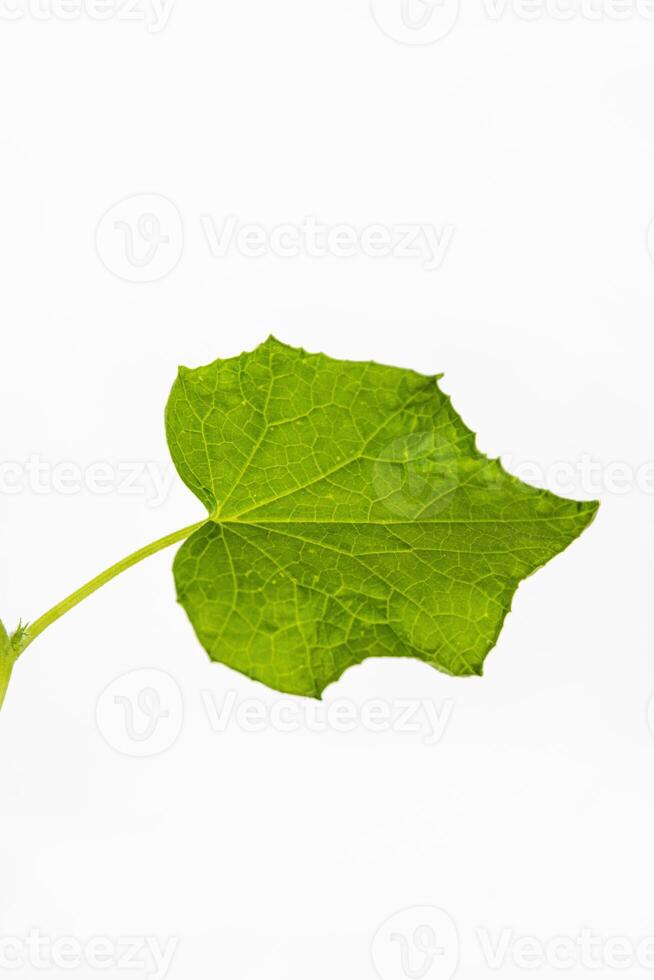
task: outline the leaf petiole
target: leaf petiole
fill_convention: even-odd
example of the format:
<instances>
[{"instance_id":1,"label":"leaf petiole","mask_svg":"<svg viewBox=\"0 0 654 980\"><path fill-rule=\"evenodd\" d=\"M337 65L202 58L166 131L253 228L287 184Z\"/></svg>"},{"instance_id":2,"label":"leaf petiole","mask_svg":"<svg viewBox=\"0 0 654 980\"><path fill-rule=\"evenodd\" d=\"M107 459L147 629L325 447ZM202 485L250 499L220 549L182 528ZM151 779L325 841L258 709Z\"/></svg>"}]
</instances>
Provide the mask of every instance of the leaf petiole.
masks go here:
<instances>
[{"instance_id":1,"label":"leaf petiole","mask_svg":"<svg viewBox=\"0 0 654 980\"><path fill-rule=\"evenodd\" d=\"M22 653L37 636L75 606L111 580L142 560L178 542L185 540L195 531L205 524L207 520L203 520L159 539L133 553L110 567L53 607L26 628L17 646L16 656ZM12 663L8 671L4 671L0 661L0 706L11 672Z\"/></svg>"}]
</instances>

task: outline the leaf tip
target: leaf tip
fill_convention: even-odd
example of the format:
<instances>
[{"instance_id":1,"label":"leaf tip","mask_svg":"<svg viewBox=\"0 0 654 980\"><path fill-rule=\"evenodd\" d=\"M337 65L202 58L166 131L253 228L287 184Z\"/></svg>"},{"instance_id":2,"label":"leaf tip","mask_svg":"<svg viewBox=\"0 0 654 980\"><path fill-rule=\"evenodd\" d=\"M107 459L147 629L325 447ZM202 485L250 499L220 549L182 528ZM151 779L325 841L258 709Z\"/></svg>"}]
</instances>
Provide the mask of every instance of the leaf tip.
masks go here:
<instances>
[{"instance_id":1,"label":"leaf tip","mask_svg":"<svg viewBox=\"0 0 654 980\"><path fill-rule=\"evenodd\" d=\"M577 515L582 523L579 533L586 530L594 521L602 503L598 500L591 500L589 501L576 501L577 509Z\"/></svg>"},{"instance_id":2,"label":"leaf tip","mask_svg":"<svg viewBox=\"0 0 654 980\"><path fill-rule=\"evenodd\" d=\"M259 346L258 350L268 350L266 349L277 350L281 349L288 350L296 350L293 348L281 341L271 333L266 338Z\"/></svg>"}]
</instances>

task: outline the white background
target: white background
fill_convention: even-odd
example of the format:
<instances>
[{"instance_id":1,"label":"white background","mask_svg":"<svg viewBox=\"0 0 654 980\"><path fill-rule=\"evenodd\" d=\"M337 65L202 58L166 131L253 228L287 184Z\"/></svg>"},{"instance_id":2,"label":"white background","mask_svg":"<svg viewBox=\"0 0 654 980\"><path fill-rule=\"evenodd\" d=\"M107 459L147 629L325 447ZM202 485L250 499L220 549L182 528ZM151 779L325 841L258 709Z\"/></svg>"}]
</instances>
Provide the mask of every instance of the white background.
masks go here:
<instances>
[{"instance_id":1,"label":"white background","mask_svg":"<svg viewBox=\"0 0 654 980\"><path fill-rule=\"evenodd\" d=\"M52 938L145 937L179 941L168 978L304 980L449 979L454 950L429 965L416 947L410 971L371 943L382 923L406 908L436 906L456 924L460 978L526 975L511 945L498 975L484 957L478 934L575 938L587 926L607 945L621 935L634 944L654 933L654 744L646 714L654 683L651 616L654 563L654 487L642 468L654 458L652 384L654 268L646 240L654 209L654 20L626 1L592 16L579 0L531 12L467 2L447 36L422 44L453 7L413 8L414 27L402 27L400 0L356 0L254 0L244 3L179 0L158 30L154 8L110 9L109 18L5 0L0 21L0 188L1 460L24 465L31 455L47 466L152 461L168 469L162 412L178 363L194 366L256 346L267 335L339 357L373 359L446 376L442 383L487 454L504 454L509 468L568 463L571 496L588 497L579 460L601 463L602 507L594 525L566 552L522 586L483 679L451 680L417 662L371 661L347 673L326 695L361 708L369 700L425 699L453 710L441 740L429 746L421 733L340 731L244 731L236 721L214 732L202 698L277 701L275 694L207 660L174 597L169 551L128 572L44 634L19 663L0 720L0 935L23 942L32 928ZM65 493L51 472L0 494L0 615L8 627L34 617L123 554L203 516L201 506L178 481L156 505L147 490ZM222 259L211 254L202 216L220 229L228 216L269 230L306 219L360 229L417 223L454 231L440 267L426 270L421 256L280 256L272 246L258 259L234 247ZM142 667L163 670L172 678L159 691L175 744L137 759L119 730L125 707L101 693L119 677ZM548 955L536 976L646 976L634 955L623 970L592 971L576 959L566 972ZM147 211L167 238L151 262L134 220ZM75 977L153 976L114 965L103 971L81 965ZM46 973L26 958L14 977L71 975L52 961ZM163 195L123 206L101 222L108 209L134 195ZM131 222L137 264L124 252ZM119 681L125 698L134 696L133 678Z\"/></svg>"}]
</instances>

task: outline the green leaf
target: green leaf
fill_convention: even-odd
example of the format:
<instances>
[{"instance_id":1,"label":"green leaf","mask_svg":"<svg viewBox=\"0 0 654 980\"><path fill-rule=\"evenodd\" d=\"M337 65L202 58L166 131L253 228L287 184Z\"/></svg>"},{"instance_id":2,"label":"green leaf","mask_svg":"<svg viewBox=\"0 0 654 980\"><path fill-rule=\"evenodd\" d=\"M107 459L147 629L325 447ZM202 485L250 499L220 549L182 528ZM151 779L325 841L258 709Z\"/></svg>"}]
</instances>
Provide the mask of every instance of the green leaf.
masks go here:
<instances>
[{"instance_id":1,"label":"green leaf","mask_svg":"<svg viewBox=\"0 0 654 980\"><path fill-rule=\"evenodd\" d=\"M522 483L476 449L475 440L433 378L399 368L337 360L284 345L271 337L255 351L193 370L181 368L166 409L167 434L172 456L182 479L207 507L210 517L180 548L173 566L178 596L209 656L280 691L317 697L350 666L372 656L415 657L451 675L480 675L486 654L494 646L518 584L572 542L593 519L599 504L565 500Z\"/></svg>"}]
</instances>

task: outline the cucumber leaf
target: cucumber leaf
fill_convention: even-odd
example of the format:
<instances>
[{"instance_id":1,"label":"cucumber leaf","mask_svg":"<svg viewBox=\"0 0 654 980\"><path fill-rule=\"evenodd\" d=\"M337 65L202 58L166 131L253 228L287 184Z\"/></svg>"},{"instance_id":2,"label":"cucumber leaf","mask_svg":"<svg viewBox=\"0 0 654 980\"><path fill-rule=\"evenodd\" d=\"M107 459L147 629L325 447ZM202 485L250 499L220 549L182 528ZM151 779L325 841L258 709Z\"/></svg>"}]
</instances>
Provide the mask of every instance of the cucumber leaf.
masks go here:
<instances>
[{"instance_id":1,"label":"cucumber leaf","mask_svg":"<svg viewBox=\"0 0 654 980\"><path fill-rule=\"evenodd\" d=\"M349 667L373 656L415 657L450 675L478 675L499 634L518 583L568 546L593 520L599 504L567 500L524 484L477 450L473 433L465 426L434 378L399 368L334 359L284 345L271 337L255 350L193 370L181 367L166 409L167 437L174 462L181 478L206 507L210 517L180 548L173 563L177 594L208 656L280 691L317 697Z\"/></svg>"}]
</instances>

